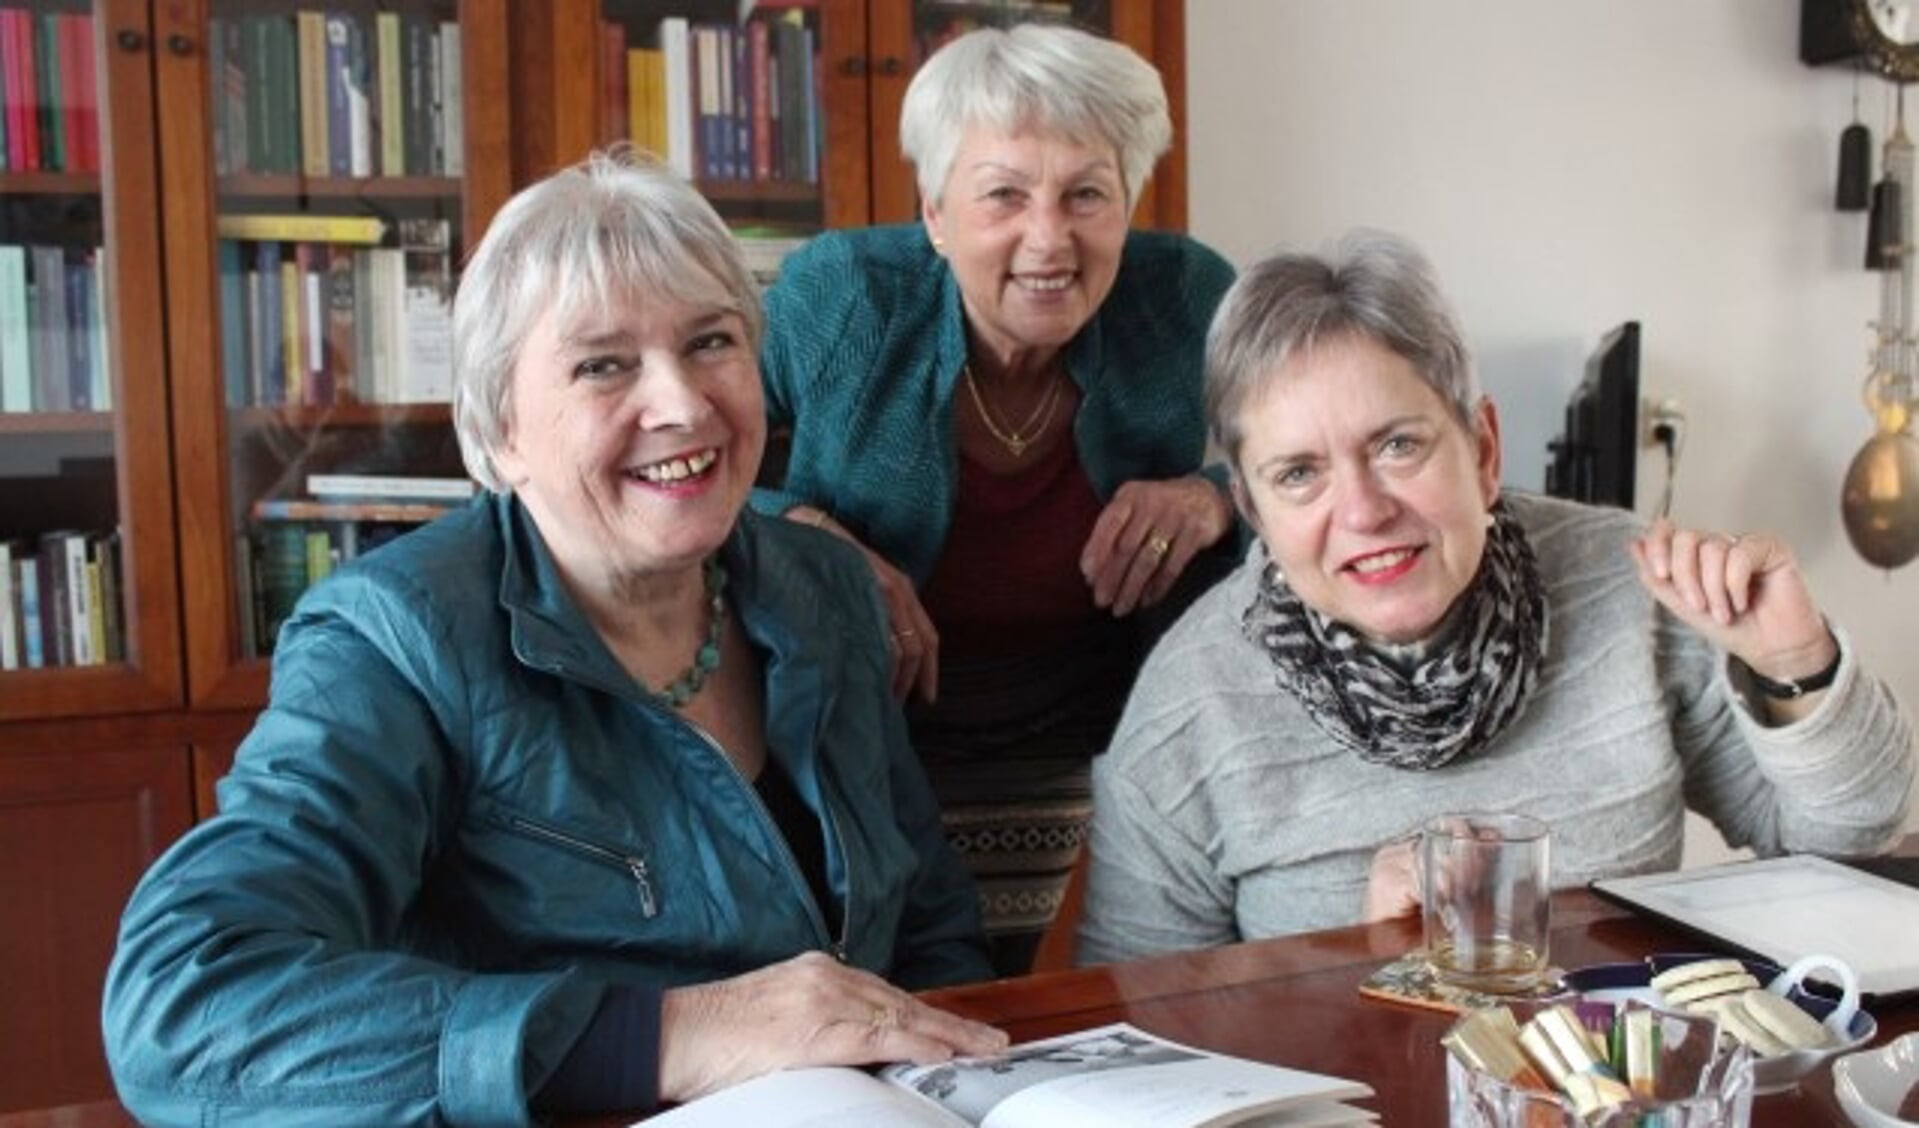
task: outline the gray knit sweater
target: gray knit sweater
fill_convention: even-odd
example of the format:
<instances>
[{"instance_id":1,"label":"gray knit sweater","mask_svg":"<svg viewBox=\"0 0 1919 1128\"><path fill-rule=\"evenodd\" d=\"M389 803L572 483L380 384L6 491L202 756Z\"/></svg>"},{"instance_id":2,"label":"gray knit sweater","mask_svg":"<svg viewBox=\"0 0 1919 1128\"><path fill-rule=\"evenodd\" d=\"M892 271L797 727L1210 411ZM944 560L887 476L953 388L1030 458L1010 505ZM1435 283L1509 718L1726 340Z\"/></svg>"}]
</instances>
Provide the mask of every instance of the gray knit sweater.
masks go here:
<instances>
[{"instance_id":1,"label":"gray knit sweater","mask_svg":"<svg viewBox=\"0 0 1919 1128\"><path fill-rule=\"evenodd\" d=\"M1769 854L1796 851L1855 856L1883 849L1899 832L1915 767L1911 725L1885 686L1862 671L1843 631L1839 677L1813 714L1787 727L1765 728L1742 690L1743 670L1658 606L1638 581L1626 544L1640 527L1633 515L1506 491L1507 503L1529 533L1546 585L1551 627L1541 678L1522 717L1485 748L1433 772L1370 765L1331 742L1276 680L1273 665L1239 627L1267 558L1261 550L1192 607L1155 650L1142 671L1109 751L1095 761L1092 859L1077 958L1091 963L1350 924L1361 917L1372 853L1436 815L1467 810L1516 811L1543 818L1554 831L1553 884L1568 888L1598 877L1673 869L1681 859L1683 810L1689 806L1711 819L1731 843Z\"/></svg>"}]
</instances>

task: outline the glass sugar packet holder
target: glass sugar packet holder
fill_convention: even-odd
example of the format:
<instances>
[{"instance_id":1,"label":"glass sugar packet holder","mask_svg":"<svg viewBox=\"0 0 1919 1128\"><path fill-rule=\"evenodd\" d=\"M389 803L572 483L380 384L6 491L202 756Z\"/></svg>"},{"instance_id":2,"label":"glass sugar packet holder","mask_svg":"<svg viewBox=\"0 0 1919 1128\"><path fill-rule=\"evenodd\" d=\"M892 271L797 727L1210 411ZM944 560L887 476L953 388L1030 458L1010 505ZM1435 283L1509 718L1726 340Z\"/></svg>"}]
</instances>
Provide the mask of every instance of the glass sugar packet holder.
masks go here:
<instances>
[{"instance_id":1,"label":"glass sugar packet holder","mask_svg":"<svg viewBox=\"0 0 1919 1128\"><path fill-rule=\"evenodd\" d=\"M1755 1090L1752 1052L1742 1044L1723 1039L1712 1017L1662 1010L1631 999L1620 1005L1581 1006L1571 1002L1488 1008L1463 1015L1446 1034L1449 1117L1454 1128L1674 1128L1748 1125Z\"/></svg>"}]
</instances>

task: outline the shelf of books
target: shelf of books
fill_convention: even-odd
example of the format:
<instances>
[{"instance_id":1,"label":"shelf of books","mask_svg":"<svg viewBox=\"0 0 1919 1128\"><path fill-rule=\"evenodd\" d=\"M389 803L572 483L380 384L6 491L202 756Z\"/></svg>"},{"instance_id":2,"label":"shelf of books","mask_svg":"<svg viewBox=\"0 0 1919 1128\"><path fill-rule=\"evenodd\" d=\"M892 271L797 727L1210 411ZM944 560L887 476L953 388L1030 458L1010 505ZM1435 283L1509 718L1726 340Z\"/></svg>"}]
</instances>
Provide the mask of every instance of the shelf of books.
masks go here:
<instances>
[{"instance_id":1,"label":"shelf of books","mask_svg":"<svg viewBox=\"0 0 1919 1128\"><path fill-rule=\"evenodd\" d=\"M0 435L0 614L0 671L115 665L126 657L122 607L113 387L104 305L109 277L103 240L100 125L91 12L0 6Z\"/></svg>"},{"instance_id":2,"label":"shelf of books","mask_svg":"<svg viewBox=\"0 0 1919 1128\"><path fill-rule=\"evenodd\" d=\"M827 136L822 54L823 18L817 0L783 3L766 0L603 0L599 22L600 142L604 145L628 142L659 157L698 188L733 225L762 284L768 283L786 253L826 225L823 163Z\"/></svg>"}]
</instances>

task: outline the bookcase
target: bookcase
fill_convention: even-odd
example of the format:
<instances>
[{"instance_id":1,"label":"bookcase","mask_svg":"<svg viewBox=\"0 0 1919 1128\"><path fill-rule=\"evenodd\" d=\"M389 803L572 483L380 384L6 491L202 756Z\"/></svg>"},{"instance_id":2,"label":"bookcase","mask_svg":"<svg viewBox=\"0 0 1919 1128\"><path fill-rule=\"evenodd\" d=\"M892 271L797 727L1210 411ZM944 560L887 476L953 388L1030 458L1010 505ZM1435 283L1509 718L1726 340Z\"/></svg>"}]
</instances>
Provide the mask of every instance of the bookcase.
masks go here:
<instances>
[{"instance_id":1,"label":"bookcase","mask_svg":"<svg viewBox=\"0 0 1919 1128\"><path fill-rule=\"evenodd\" d=\"M686 170L736 227L793 231L912 220L918 215L916 184L898 145L899 109L912 74L933 48L970 27L1036 20L1071 23L1127 42L1158 67L1166 81L1175 127L1174 146L1160 164L1135 217L1139 225L1182 231L1186 225L1184 122L1184 1L1176 0L510 0L525 33L515 35L512 77L516 183L528 181L613 140L628 139L664 154L657 134L637 125L634 52L674 52L671 41L703 29L721 33L721 47L690 49L689 98L694 102L694 154ZM778 158L791 155L786 74L780 44L798 36L812 49L809 80L814 89L813 171L794 175ZM732 121L737 149L750 157L739 172L711 168L706 149L728 150L725 133L700 133L712 116ZM700 59L718 60L724 76L702 116Z\"/></svg>"},{"instance_id":2,"label":"bookcase","mask_svg":"<svg viewBox=\"0 0 1919 1128\"><path fill-rule=\"evenodd\" d=\"M143 868L213 805L213 788L265 699L273 627L306 584L341 560L451 504L463 475L446 400L445 354L435 349L456 267L512 190L610 140L635 137L632 84L614 84L616 68L645 78L664 21L679 20L689 52L733 59L749 87L733 91L736 171L694 168L694 178L730 221L776 245L824 227L910 219L916 212L911 171L897 154L897 108L912 68L937 39L969 21L1069 18L1127 39L1162 68L1180 118L1183 10L1178 0L948 2L864 0L0 0L0 546L0 575L0 926L0 1113L98 1098L111 1092L98 1037L98 999L120 909ZM1177 148L1160 167L1139 222L1184 227L1184 156ZM804 73L777 105L783 133L754 128L754 58ZM30 573L41 633L27 654L19 577Z\"/></svg>"},{"instance_id":3,"label":"bookcase","mask_svg":"<svg viewBox=\"0 0 1919 1128\"><path fill-rule=\"evenodd\" d=\"M210 787L264 698L263 628L250 622L252 545L282 544L296 527L308 559L323 568L344 547L326 540L342 510L294 509L310 475L459 474L444 387L444 305L454 265L513 189L506 103L509 23L501 0L0 0L0 609L0 956L7 1006L0 1009L0 1112L99 1097L110 1091L98 1037L98 998L120 908L144 866L210 807ZM405 507L375 515L417 520Z\"/></svg>"}]
</instances>

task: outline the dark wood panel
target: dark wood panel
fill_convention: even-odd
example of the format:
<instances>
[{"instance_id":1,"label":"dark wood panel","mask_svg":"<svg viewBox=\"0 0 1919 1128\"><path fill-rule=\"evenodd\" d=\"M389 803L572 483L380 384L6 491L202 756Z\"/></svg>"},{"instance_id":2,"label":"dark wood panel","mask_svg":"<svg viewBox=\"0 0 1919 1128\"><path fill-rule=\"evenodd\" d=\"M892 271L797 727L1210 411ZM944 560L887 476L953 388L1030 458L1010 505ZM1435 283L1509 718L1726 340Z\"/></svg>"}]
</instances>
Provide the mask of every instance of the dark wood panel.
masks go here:
<instances>
[{"instance_id":1,"label":"dark wood panel","mask_svg":"<svg viewBox=\"0 0 1919 1128\"><path fill-rule=\"evenodd\" d=\"M0 757L0 962L8 981L4 1008L0 1006L0 1109L34 1108L108 1096L112 1092L99 1035L99 1001L121 910L137 879L156 856L191 824L191 801L187 754L182 745L108 751L68 750L61 755Z\"/></svg>"}]
</instances>

